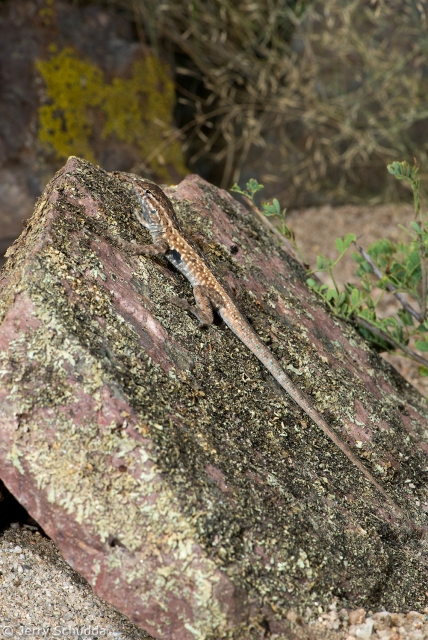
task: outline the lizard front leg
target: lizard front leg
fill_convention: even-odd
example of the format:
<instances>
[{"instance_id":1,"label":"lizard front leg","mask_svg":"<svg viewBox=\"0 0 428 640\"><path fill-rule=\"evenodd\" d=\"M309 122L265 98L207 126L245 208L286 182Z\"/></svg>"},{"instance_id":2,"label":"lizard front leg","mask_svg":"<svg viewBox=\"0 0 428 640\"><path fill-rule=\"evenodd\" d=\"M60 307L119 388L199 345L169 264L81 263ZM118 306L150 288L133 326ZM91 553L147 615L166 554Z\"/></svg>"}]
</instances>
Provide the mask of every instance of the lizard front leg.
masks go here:
<instances>
[{"instance_id":1,"label":"lizard front leg","mask_svg":"<svg viewBox=\"0 0 428 640\"><path fill-rule=\"evenodd\" d=\"M163 241L156 243L144 245L140 244L135 244L124 240L118 236L115 236L115 240L116 240L122 249L128 253L135 255L141 255L162 256L166 254L169 249L167 242Z\"/></svg>"},{"instance_id":2,"label":"lizard front leg","mask_svg":"<svg viewBox=\"0 0 428 640\"><path fill-rule=\"evenodd\" d=\"M187 300L177 297L170 298L171 303L191 313L196 316L200 323L200 327L206 327L212 324L214 319L213 314L213 309L217 307L221 301L218 300L218 294L213 290L208 287L200 285L195 285L193 288L193 292L196 305L191 305Z\"/></svg>"},{"instance_id":3,"label":"lizard front leg","mask_svg":"<svg viewBox=\"0 0 428 640\"><path fill-rule=\"evenodd\" d=\"M118 235L110 233L106 228L104 224L94 218L90 222L90 226L94 229L96 233L100 235L115 245L119 247L128 253L135 255L143 255L162 256L166 254L169 249L168 243L164 240L159 240L158 242L150 244L138 244L126 241Z\"/></svg>"}]
</instances>

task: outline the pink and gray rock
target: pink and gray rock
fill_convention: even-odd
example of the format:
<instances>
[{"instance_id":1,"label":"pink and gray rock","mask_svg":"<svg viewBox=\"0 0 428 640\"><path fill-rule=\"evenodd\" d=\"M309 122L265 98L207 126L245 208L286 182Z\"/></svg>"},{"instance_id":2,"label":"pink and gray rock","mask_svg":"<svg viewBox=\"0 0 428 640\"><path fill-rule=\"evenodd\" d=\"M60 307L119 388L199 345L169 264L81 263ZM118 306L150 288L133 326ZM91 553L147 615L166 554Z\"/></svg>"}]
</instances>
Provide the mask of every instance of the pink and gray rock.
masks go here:
<instances>
[{"instance_id":1,"label":"pink and gray rock","mask_svg":"<svg viewBox=\"0 0 428 640\"><path fill-rule=\"evenodd\" d=\"M226 327L217 324L202 332L194 318L169 303L169 296L191 297L190 285L162 259L126 255L93 230L95 217L128 240L149 241L133 215L134 197L120 178L73 157L46 188L0 276L0 478L60 548L66 560L88 580L97 593L158 639L185 640L197 638L307 638L310 633L286 616L289 611L326 606L336 597L338 606L418 610L426 604L426 554L422 530L427 523L427 404L421 397L368 347L352 328L331 317L305 286L303 271L275 245L275 239L230 196L193 175L169 190L184 229L198 243L257 331L328 420L421 530L417 533L395 515L355 467L280 389L273 379Z\"/></svg>"}]
</instances>

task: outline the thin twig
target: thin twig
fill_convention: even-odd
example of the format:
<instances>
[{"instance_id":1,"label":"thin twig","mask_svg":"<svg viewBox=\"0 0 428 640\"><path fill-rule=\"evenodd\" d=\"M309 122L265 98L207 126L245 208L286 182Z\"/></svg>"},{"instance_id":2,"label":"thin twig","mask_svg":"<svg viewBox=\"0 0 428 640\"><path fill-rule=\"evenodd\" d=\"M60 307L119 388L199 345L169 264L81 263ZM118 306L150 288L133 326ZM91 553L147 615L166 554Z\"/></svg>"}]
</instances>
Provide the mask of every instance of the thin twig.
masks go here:
<instances>
[{"instance_id":1,"label":"thin twig","mask_svg":"<svg viewBox=\"0 0 428 640\"><path fill-rule=\"evenodd\" d=\"M425 321L427 306L427 267L425 259L425 247L422 235L422 233L418 233L419 251L421 271L421 288L420 311L421 322ZM412 181L412 188L414 199L415 211L416 217L421 228L423 225L421 214L420 200L419 193L419 178L414 177Z\"/></svg>"},{"instance_id":2,"label":"thin twig","mask_svg":"<svg viewBox=\"0 0 428 640\"><path fill-rule=\"evenodd\" d=\"M404 345L397 341L393 338L387 333L383 331L374 325L369 321L359 316L354 316L354 319L357 324L364 327L376 335L389 343L393 346L407 354L411 358L416 361L423 366L428 368L428 360L419 355L416 351Z\"/></svg>"},{"instance_id":3,"label":"thin twig","mask_svg":"<svg viewBox=\"0 0 428 640\"><path fill-rule=\"evenodd\" d=\"M420 311L421 323L425 320L426 316L427 304L427 270L425 256L425 249L421 234L418 234L419 238L420 250L421 276L421 292Z\"/></svg>"},{"instance_id":4,"label":"thin twig","mask_svg":"<svg viewBox=\"0 0 428 640\"><path fill-rule=\"evenodd\" d=\"M393 284L386 280L386 287L399 301L405 310L409 312L418 322L422 322L423 318L421 319L420 313L409 304L401 293L397 291ZM354 241L353 245L354 244L358 251L371 267L376 276L380 279L384 279L384 275L375 264L374 262L368 253Z\"/></svg>"}]
</instances>

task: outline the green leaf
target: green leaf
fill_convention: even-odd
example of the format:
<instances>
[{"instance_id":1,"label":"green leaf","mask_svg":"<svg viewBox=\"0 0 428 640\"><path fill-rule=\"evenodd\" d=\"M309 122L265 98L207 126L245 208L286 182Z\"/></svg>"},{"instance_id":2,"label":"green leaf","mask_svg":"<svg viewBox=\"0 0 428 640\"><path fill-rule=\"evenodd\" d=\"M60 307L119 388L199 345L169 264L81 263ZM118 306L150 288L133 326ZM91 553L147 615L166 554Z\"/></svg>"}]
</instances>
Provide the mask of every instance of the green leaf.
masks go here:
<instances>
[{"instance_id":1,"label":"green leaf","mask_svg":"<svg viewBox=\"0 0 428 640\"><path fill-rule=\"evenodd\" d=\"M413 326L413 320L412 316L407 310L403 309L399 309L398 311L398 315L402 322L404 326Z\"/></svg>"},{"instance_id":2,"label":"green leaf","mask_svg":"<svg viewBox=\"0 0 428 640\"><path fill-rule=\"evenodd\" d=\"M389 239L383 238L371 244L368 248L368 252L370 256L374 259L380 256L386 257L392 255L395 251L395 246Z\"/></svg>"},{"instance_id":3,"label":"green leaf","mask_svg":"<svg viewBox=\"0 0 428 640\"><path fill-rule=\"evenodd\" d=\"M326 294L326 299L329 301L333 299L334 297L335 301L338 297L338 294L334 288L329 288Z\"/></svg>"},{"instance_id":4,"label":"green leaf","mask_svg":"<svg viewBox=\"0 0 428 640\"><path fill-rule=\"evenodd\" d=\"M359 311L358 315L367 320L375 322L376 320L376 316L373 310L367 308Z\"/></svg>"},{"instance_id":5,"label":"green leaf","mask_svg":"<svg viewBox=\"0 0 428 640\"><path fill-rule=\"evenodd\" d=\"M390 174L395 175L400 171L400 163L396 161L391 164L387 165L387 169Z\"/></svg>"},{"instance_id":6,"label":"green leaf","mask_svg":"<svg viewBox=\"0 0 428 640\"><path fill-rule=\"evenodd\" d=\"M404 161L400 162L396 161L391 164L387 166L388 172L393 175L398 179L404 179L411 182L415 181L418 170L417 166L410 166L408 162Z\"/></svg>"},{"instance_id":7,"label":"green leaf","mask_svg":"<svg viewBox=\"0 0 428 640\"><path fill-rule=\"evenodd\" d=\"M325 270L329 262L327 258L324 256L320 254L318 255L317 256L317 270Z\"/></svg>"},{"instance_id":8,"label":"green leaf","mask_svg":"<svg viewBox=\"0 0 428 640\"><path fill-rule=\"evenodd\" d=\"M314 289L318 289L318 284L314 279L310 278L309 277L306 281L306 283L309 287Z\"/></svg>"},{"instance_id":9,"label":"green leaf","mask_svg":"<svg viewBox=\"0 0 428 640\"><path fill-rule=\"evenodd\" d=\"M248 190L254 194L263 189L264 189L264 185L260 184L259 184L257 180L253 178L252 178L248 181L246 186Z\"/></svg>"},{"instance_id":10,"label":"green leaf","mask_svg":"<svg viewBox=\"0 0 428 640\"><path fill-rule=\"evenodd\" d=\"M352 291L351 296L351 305L355 307L358 303L360 298L360 291L356 288L355 287Z\"/></svg>"},{"instance_id":11,"label":"green leaf","mask_svg":"<svg viewBox=\"0 0 428 640\"><path fill-rule=\"evenodd\" d=\"M352 233L347 233L344 240L344 248L347 249L351 244L351 243L356 241L356 235Z\"/></svg>"},{"instance_id":12,"label":"green leaf","mask_svg":"<svg viewBox=\"0 0 428 640\"><path fill-rule=\"evenodd\" d=\"M395 317L388 317L386 318L385 318L380 321L382 325L383 325L386 327L390 327L394 329L394 328L398 327L398 323Z\"/></svg>"},{"instance_id":13,"label":"green leaf","mask_svg":"<svg viewBox=\"0 0 428 640\"><path fill-rule=\"evenodd\" d=\"M341 253L344 251L344 243L342 239L341 238L337 238L335 242L335 245L338 252Z\"/></svg>"},{"instance_id":14,"label":"green leaf","mask_svg":"<svg viewBox=\"0 0 428 640\"><path fill-rule=\"evenodd\" d=\"M407 264L407 268L411 270L412 270L417 266L420 264L420 258L419 251L415 250L410 253L408 257Z\"/></svg>"},{"instance_id":15,"label":"green leaf","mask_svg":"<svg viewBox=\"0 0 428 640\"><path fill-rule=\"evenodd\" d=\"M414 221L413 220L410 224L411 228L419 234L423 233L418 223Z\"/></svg>"},{"instance_id":16,"label":"green leaf","mask_svg":"<svg viewBox=\"0 0 428 640\"><path fill-rule=\"evenodd\" d=\"M419 350L424 352L428 352L428 342L424 341L416 341L415 343L415 347Z\"/></svg>"},{"instance_id":17,"label":"green leaf","mask_svg":"<svg viewBox=\"0 0 428 640\"><path fill-rule=\"evenodd\" d=\"M364 288L366 292L370 293L372 289L372 287L371 282L370 282L367 280L361 280L361 284L363 288Z\"/></svg>"},{"instance_id":18,"label":"green leaf","mask_svg":"<svg viewBox=\"0 0 428 640\"><path fill-rule=\"evenodd\" d=\"M263 213L267 216L272 216L277 215L277 212L274 206L274 205L271 204L267 202L262 202Z\"/></svg>"},{"instance_id":19,"label":"green leaf","mask_svg":"<svg viewBox=\"0 0 428 640\"><path fill-rule=\"evenodd\" d=\"M279 202L275 197L273 200L273 205L276 213L279 215L281 211Z\"/></svg>"},{"instance_id":20,"label":"green leaf","mask_svg":"<svg viewBox=\"0 0 428 640\"><path fill-rule=\"evenodd\" d=\"M428 367L422 366L418 369L420 375L423 377L428 377Z\"/></svg>"}]
</instances>

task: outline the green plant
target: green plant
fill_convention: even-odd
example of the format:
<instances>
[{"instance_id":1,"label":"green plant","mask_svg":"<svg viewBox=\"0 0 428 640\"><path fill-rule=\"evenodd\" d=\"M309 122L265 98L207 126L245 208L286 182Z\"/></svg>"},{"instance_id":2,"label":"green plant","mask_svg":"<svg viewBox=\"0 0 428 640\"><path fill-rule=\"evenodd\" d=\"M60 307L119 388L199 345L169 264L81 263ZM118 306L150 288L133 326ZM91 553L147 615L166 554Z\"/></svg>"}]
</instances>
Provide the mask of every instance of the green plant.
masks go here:
<instances>
[{"instance_id":1,"label":"green plant","mask_svg":"<svg viewBox=\"0 0 428 640\"><path fill-rule=\"evenodd\" d=\"M420 181L417 168L404 161L388 165L388 172L411 186L413 194L415 213L415 220L410 223L410 228L401 227L407 234L406 242L393 243L387 239L381 239L370 245L366 251L358 244L355 234L349 233L343 238L336 238L337 256L334 260L318 254L316 268L308 271L307 276L327 272L333 285L322 283L313 277L308 277L307 284L320 296L335 315L355 324L363 336L371 342L381 351L393 351L410 358L422 365L419 370L421 375L428 376L428 359L421 354L428 352L427 279L428 229L428 216L422 214L419 195ZM358 265L357 273L359 284L346 283L342 291L335 278L334 270L352 246L358 250L352 256ZM285 223L285 210L281 211L279 204L276 200L271 203L263 203L261 211L266 216L276 216L282 225L281 231L297 247L293 233ZM401 305L396 314L383 317L378 316L378 305L385 295L393 295ZM238 193L255 209L254 196L264 187L252 179L243 191L235 184L232 190Z\"/></svg>"},{"instance_id":2,"label":"green plant","mask_svg":"<svg viewBox=\"0 0 428 640\"><path fill-rule=\"evenodd\" d=\"M248 205L258 216L261 214L266 218L272 217L276 219L277 224L274 228L291 243L304 264L306 264L305 260L295 240L295 235L293 230L285 223L287 208L281 209L279 201L275 198L270 202L262 201L260 210L257 206L254 199L256 194L260 191L264 189L264 185L259 184L257 180L252 178L248 181L243 191L236 182L231 189L231 191L239 194Z\"/></svg>"}]
</instances>

